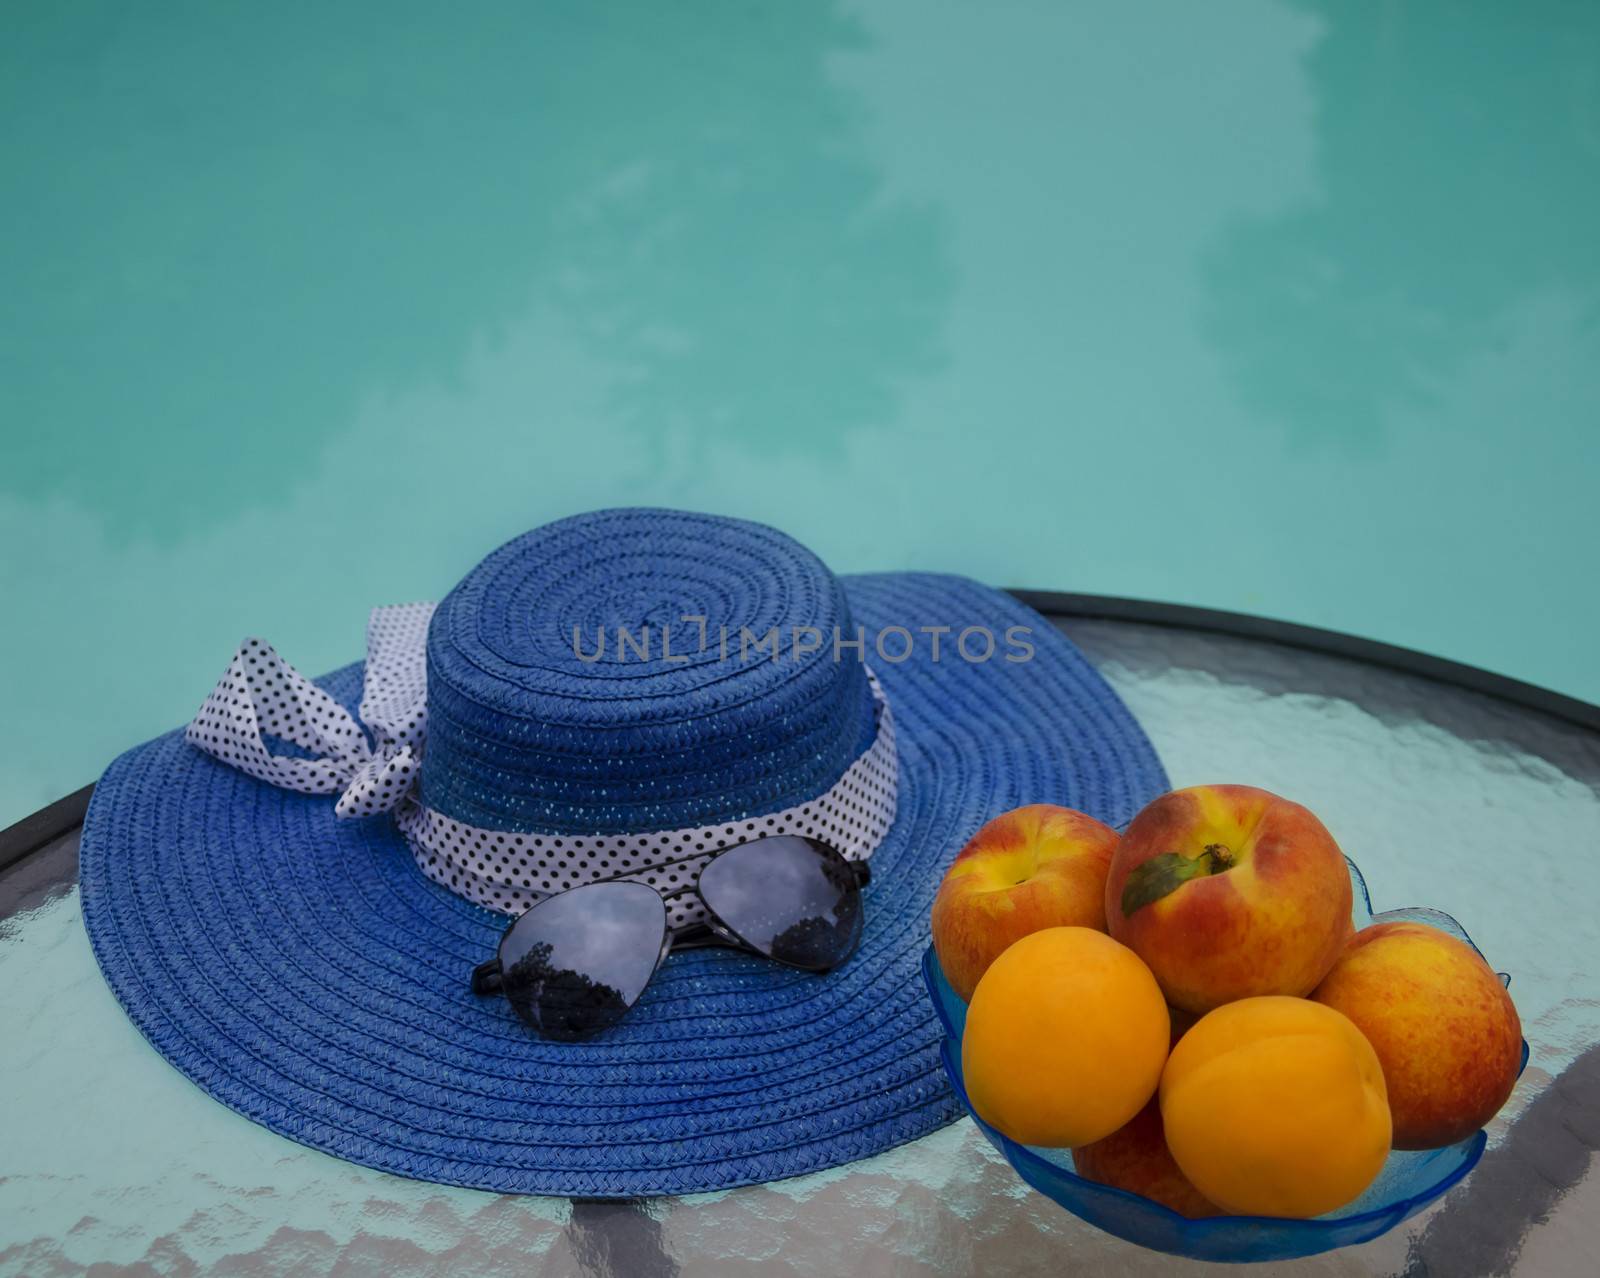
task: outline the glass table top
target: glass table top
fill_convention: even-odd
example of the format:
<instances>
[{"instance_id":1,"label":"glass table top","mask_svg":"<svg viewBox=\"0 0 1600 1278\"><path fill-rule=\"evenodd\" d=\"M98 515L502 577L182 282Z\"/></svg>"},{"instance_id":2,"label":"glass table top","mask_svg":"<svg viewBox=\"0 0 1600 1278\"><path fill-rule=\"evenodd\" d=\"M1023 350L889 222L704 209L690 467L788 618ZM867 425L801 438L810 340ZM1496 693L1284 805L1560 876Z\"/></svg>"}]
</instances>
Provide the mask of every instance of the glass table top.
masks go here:
<instances>
[{"instance_id":1,"label":"glass table top","mask_svg":"<svg viewBox=\"0 0 1600 1278\"><path fill-rule=\"evenodd\" d=\"M82 929L75 885L75 834L0 876L0 1274L155 1272L259 1274L550 1272L633 1276L700 1272L925 1274L1171 1274L1190 1265L1099 1234L1022 1184L967 1120L861 1163L797 1179L690 1198L608 1203L505 1197L408 1181L340 1162L269 1133L207 1098L147 1048L101 981ZM1427 903L1459 917L1495 966L1508 972L1533 1056L1509 1104L1490 1129L1490 1150L1468 1180L1419 1218L1365 1246L1259 1270L1295 1274L1586 1274L1599 1236L1600 1180L1590 1169L1600 1138L1600 1007L1592 975L1600 956L1600 891L1593 866L1600 837L1600 733L1467 690L1372 665L1249 639L1125 622L1061 620L1143 721L1176 785L1238 780L1277 790L1316 810L1367 876L1376 909Z\"/></svg>"}]
</instances>

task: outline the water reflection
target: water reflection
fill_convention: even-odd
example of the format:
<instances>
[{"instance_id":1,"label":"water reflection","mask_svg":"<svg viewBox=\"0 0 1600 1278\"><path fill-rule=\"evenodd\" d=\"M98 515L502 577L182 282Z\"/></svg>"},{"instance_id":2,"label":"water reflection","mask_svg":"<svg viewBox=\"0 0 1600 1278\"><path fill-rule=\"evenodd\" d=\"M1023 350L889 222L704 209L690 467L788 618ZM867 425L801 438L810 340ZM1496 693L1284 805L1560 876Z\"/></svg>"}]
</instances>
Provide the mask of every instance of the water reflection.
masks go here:
<instances>
[{"instance_id":1,"label":"water reflection","mask_svg":"<svg viewBox=\"0 0 1600 1278\"><path fill-rule=\"evenodd\" d=\"M1592 349L1600 306L1600 91L1595 72L1600 39L1600 7L1574 5L1532 15L1516 7L1481 3L1451 15L1400 5L1341 5L1305 0L1295 6L1317 14L1325 30L1304 60L1316 97L1317 197L1289 211L1238 219L1206 259L1208 326L1243 395L1299 440L1369 445L1381 435L1385 411L1433 404L1451 379L1485 358L1515 358L1537 397L1543 351L1510 351L1519 327L1548 323L1552 298L1561 328Z\"/></svg>"},{"instance_id":2,"label":"water reflection","mask_svg":"<svg viewBox=\"0 0 1600 1278\"><path fill-rule=\"evenodd\" d=\"M554 312L573 343L619 370L603 410L661 462L659 431L689 423L695 449L709 455L731 440L825 456L852 427L882 412L894 380L931 361L944 277L933 215L881 201L873 168L860 155L853 109L825 73L829 55L860 43L860 31L831 6L703 4L693 18L643 0L618 6L478 4L467 22L429 5L356 7L289 22L277 11L182 5L137 18L111 3L43 12L0 47L0 115L26 124L5 141L8 192L0 269L16 307L0 331L7 358L0 411L9 425L0 491L32 499L59 494L96 513L110 534L171 541L223 523L243 508L287 506L293 490L369 395L461 380L473 349L499 339L533 307ZM524 436L554 433L535 386L504 429Z\"/></svg>"},{"instance_id":3,"label":"water reflection","mask_svg":"<svg viewBox=\"0 0 1600 1278\"><path fill-rule=\"evenodd\" d=\"M787 522L771 483L799 460L838 473L847 436L883 416L896 385L935 358L948 276L939 221L922 203L888 197L861 141L861 108L830 69L841 51L870 54L872 42L834 6L701 4L692 19L656 4L524 6L503 0L474 6L470 21L419 3L304 15L190 4L135 18L109 3L42 9L0 41L0 118L19 125L0 137L0 278L0 546L0 599L22 601L29 623L0 633L0 678L0 717L34 747L0 776L0 825L90 781L120 749L187 719L242 633L268 634L302 668L318 672L358 656L363 614L376 600L438 597L494 544L553 517L610 504L685 504ZM842 523L824 501L822 527Z\"/></svg>"}]
</instances>

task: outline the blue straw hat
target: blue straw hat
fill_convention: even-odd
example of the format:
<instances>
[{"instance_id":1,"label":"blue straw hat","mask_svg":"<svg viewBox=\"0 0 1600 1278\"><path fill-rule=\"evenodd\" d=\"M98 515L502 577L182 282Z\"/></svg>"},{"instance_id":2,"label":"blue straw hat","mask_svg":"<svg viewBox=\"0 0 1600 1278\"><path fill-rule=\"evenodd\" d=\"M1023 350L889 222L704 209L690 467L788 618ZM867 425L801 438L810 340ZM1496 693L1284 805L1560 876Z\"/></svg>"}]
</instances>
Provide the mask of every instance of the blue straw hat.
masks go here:
<instances>
[{"instance_id":1,"label":"blue straw hat","mask_svg":"<svg viewBox=\"0 0 1600 1278\"><path fill-rule=\"evenodd\" d=\"M496 551L438 605L375 612L367 660L306 684L259 640L244 644L195 723L123 754L98 783L82 833L81 874L85 924L107 983L151 1045L202 1088L249 1118L308 1146L409 1177L499 1191L602 1197L688 1193L774 1179L856 1160L932 1131L961 1114L939 1064L941 1032L918 978L931 900L947 862L984 820L1024 802L1060 802L1120 827L1167 783L1155 754L1129 713L1085 659L1042 618L1002 593L962 578L908 573L834 578L816 557L778 531L739 521L663 510L585 514L531 532ZM612 876L688 881L715 849L766 832L771 823L821 836L873 863L862 945L848 964L820 978L724 949L674 953L618 1028L584 1044L553 1043L529 1035L503 1000L474 997L467 979L519 908L569 884Z\"/></svg>"}]
</instances>

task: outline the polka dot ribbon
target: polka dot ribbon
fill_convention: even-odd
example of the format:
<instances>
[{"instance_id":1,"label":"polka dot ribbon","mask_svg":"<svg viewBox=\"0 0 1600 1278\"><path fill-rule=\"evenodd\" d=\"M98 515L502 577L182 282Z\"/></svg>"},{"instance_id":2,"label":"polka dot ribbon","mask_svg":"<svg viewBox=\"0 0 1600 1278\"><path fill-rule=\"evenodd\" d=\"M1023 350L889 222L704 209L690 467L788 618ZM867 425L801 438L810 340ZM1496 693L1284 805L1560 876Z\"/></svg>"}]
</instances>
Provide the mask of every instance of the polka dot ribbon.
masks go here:
<instances>
[{"instance_id":1,"label":"polka dot ribbon","mask_svg":"<svg viewBox=\"0 0 1600 1278\"><path fill-rule=\"evenodd\" d=\"M298 673L266 642L252 637L241 644L224 674L186 730L186 739L193 745L253 777L280 787L313 794L341 793L334 811L341 818L366 817L395 808L410 792L418 772L425 725L425 641L434 603L418 603L373 609L368 622L366 674L359 714L373 738L329 695Z\"/></svg>"},{"instance_id":2,"label":"polka dot ribbon","mask_svg":"<svg viewBox=\"0 0 1600 1278\"><path fill-rule=\"evenodd\" d=\"M190 744L263 782L307 794L339 794L336 815L353 819L392 811L423 873L464 898L501 913L516 914L543 897L585 882L619 878L645 882L667 895L673 927L702 918L697 899L681 893L717 851L769 834L791 833L820 838L851 859L869 858L893 824L897 806L898 765L893 716L878 679L866 670L878 713L874 740L827 792L785 811L712 826L666 831L584 836L487 830L463 824L419 804L413 794L423 748L426 720L426 633L435 604L420 603L373 609L367 628L367 657L359 722L258 638L246 639L185 732Z\"/></svg>"},{"instance_id":3,"label":"polka dot ribbon","mask_svg":"<svg viewBox=\"0 0 1600 1278\"><path fill-rule=\"evenodd\" d=\"M866 672L876 701L877 729L873 741L826 792L782 811L697 827L623 834L583 835L483 830L458 822L416 803L403 804L394 815L423 873L451 891L491 910L517 915L543 897L589 882L625 878L655 887L666 898L669 923L674 928L705 919L698 897L684 891L719 851L768 835L793 834L817 838L852 860L869 858L892 827L897 810L898 762L893 715L881 687L869 668Z\"/></svg>"}]
</instances>

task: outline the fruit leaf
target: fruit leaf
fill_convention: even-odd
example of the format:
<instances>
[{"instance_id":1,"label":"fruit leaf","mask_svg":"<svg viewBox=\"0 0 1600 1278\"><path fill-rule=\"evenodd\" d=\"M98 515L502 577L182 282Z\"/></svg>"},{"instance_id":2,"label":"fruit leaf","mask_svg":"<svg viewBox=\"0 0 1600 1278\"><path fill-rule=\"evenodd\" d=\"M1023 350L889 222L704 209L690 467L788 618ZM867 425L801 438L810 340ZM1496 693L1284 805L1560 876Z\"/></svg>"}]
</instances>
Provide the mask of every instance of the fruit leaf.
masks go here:
<instances>
[{"instance_id":1,"label":"fruit leaf","mask_svg":"<svg viewBox=\"0 0 1600 1278\"><path fill-rule=\"evenodd\" d=\"M1187 858L1178 853L1172 852L1157 855L1132 870L1125 882L1121 900L1121 908L1125 917L1167 895L1191 879L1213 873L1210 855L1204 854L1195 858Z\"/></svg>"}]
</instances>

